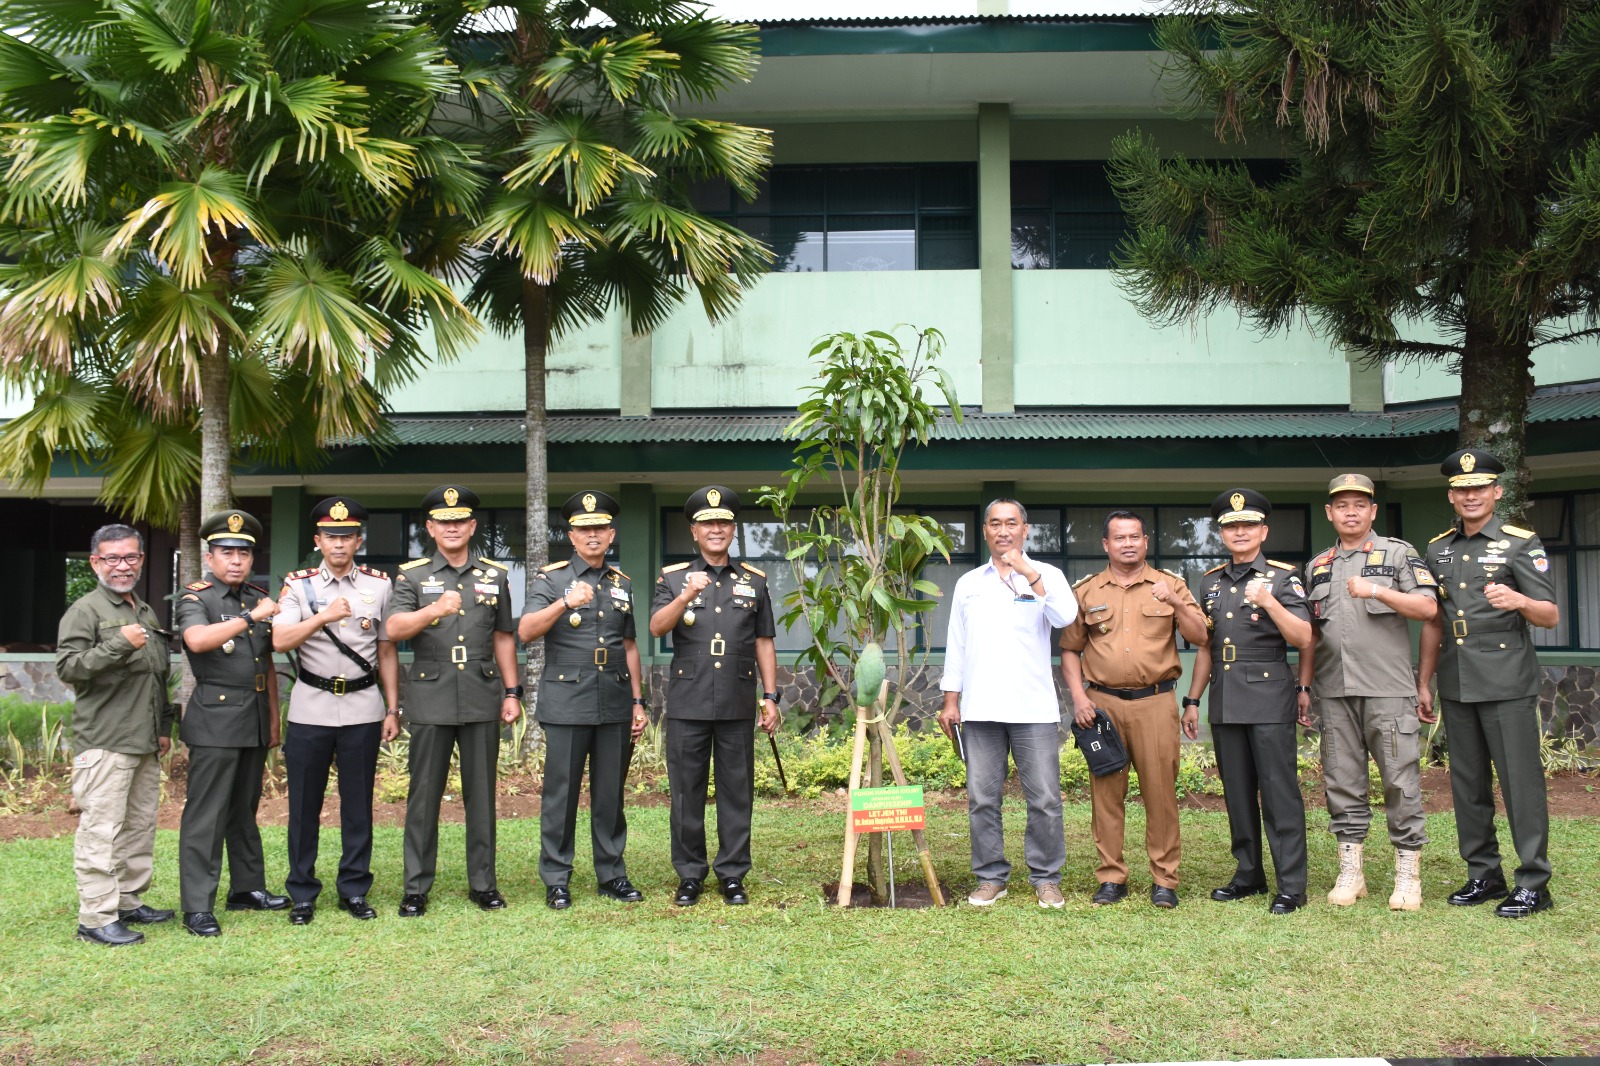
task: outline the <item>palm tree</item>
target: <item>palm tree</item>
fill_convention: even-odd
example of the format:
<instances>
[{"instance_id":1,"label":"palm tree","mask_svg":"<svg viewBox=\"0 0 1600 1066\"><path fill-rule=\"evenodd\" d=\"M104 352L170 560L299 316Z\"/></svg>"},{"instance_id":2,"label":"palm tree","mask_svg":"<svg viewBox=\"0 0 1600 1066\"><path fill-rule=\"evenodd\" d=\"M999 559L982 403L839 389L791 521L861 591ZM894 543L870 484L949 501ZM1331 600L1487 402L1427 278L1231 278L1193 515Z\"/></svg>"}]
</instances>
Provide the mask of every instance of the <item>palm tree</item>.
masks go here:
<instances>
[{"instance_id":1,"label":"palm tree","mask_svg":"<svg viewBox=\"0 0 1600 1066\"><path fill-rule=\"evenodd\" d=\"M423 356L421 333L429 325L445 358L473 339L478 325L448 286L430 273L409 221L419 207L448 212L471 204L480 194L468 151L425 130L437 98L454 90L457 73L430 32L393 0L0 0L0 148L5 179L0 198L0 375L40 396L32 413L6 427L2 459L9 475L37 479L50 442L109 459L113 471L128 459L113 443L130 430L162 442L135 470L108 478L106 496L127 511L168 520L198 483L200 513L229 506L236 437L235 412L260 443L294 455L336 435L382 430L382 391L415 375Z\"/></svg>"},{"instance_id":2,"label":"palm tree","mask_svg":"<svg viewBox=\"0 0 1600 1066\"><path fill-rule=\"evenodd\" d=\"M751 76L756 62L754 28L707 18L701 4L671 0L551 3L546 0L515 0L486 9L471 0L435 0L422 6L460 66L466 91L455 107L441 111L436 129L481 144L493 181L475 231L474 280L465 302L485 321L508 336L522 335L525 356L526 524L529 581L548 553L546 357L553 335L619 307L636 334L656 328L686 296L695 291L713 320L734 310L744 288L764 272L771 257L760 243L732 226L694 211L687 192L694 181L724 180L750 198L770 160L770 132L733 123L686 117L674 111L685 101L702 101Z\"/></svg>"}]
</instances>

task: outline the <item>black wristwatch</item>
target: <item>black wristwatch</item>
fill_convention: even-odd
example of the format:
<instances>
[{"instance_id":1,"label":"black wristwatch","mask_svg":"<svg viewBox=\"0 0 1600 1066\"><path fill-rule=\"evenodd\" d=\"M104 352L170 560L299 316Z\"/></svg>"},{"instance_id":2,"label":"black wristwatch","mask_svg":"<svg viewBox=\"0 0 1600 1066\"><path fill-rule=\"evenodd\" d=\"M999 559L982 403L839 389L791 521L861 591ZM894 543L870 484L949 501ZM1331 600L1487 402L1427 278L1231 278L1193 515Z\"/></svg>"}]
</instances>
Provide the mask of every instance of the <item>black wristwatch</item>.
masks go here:
<instances>
[{"instance_id":1,"label":"black wristwatch","mask_svg":"<svg viewBox=\"0 0 1600 1066\"><path fill-rule=\"evenodd\" d=\"M643 707L647 706L646 700L642 698L634 698L632 702L634 706Z\"/></svg>"},{"instance_id":2,"label":"black wristwatch","mask_svg":"<svg viewBox=\"0 0 1600 1066\"><path fill-rule=\"evenodd\" d=\"M779 701L779 692L763 692L762 694L762 699L765 701L769 700L775 703Z\"/></svg>"},{"instance_id":3,"label":"black wristwatch","mask_svg":"<svg viewBox=\"0 0 1600 1066\"><path fill-rule=\"evenodd\" d=\"M504 698L512 698L522 700L524 693L524 687L520 684L514 687L507 687L504 691Z\"/></svg>"},{"instance_id":4,"label":"black wristwatch","mask_svg":"<svg viewBox=\"0 0 1600 1066\"><path fill-rule=\"evenodd\" d=\"M1187 696L1182 698L1182 705L1184 709L1191 707L1197 708L1201 705L1201 701L1197 698Z\"/></svg>"},{"instance_id":5,"label":"black wristwatch","mask_svg":"<svg viewBox=\"0 0 1600 1066\"><path fill-rule=\"evenodd\" d=\"M1297 685L1295 687L1297 694L1301 693L1310 694L1312 690L1311 686L1305 685Z\"/></svg>"}]
</instances>

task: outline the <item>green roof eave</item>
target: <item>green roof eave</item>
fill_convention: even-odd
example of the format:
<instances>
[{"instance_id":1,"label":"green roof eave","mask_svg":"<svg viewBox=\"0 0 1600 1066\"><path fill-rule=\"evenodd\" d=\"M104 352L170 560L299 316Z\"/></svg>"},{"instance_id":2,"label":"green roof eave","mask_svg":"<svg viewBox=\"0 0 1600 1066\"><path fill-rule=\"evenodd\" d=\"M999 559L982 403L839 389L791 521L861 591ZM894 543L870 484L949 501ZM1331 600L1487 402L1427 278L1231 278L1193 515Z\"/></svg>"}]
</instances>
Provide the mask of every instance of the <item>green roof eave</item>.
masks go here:
<instances>
[{"instance_id":1,"label":"green roof eave","mask_svg":"<svg viewBox=\"0 0 1600 1066\"><path fill-rule=\"evenodd\" d=\"M895 55L912 54L1152 51L1154 19L1140 16L1093 16L1055 19L1018 17L884 23L875 21L801 22L766 23L760 26L761 53L768 58L837 55Z\"/></svg>"}]
</instances>

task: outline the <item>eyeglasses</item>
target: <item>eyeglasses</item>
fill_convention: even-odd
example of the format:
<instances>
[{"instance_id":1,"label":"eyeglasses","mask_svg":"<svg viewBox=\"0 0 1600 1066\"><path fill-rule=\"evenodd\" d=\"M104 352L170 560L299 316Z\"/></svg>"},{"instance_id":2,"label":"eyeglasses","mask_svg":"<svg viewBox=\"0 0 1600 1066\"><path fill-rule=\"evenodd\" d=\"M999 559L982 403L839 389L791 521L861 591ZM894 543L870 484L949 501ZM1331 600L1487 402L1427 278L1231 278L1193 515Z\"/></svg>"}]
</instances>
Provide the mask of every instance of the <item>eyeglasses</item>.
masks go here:
<instances>
[{"instance_id":1,"label":"eyeglasses","mask_svg":"<svg viewBox=\"0 0 1600 1066\"><path fill-rule=\"evenodd\" d=\"M138 565L144 557L143 552L125 555L98 555L92 556L113 569L123 566L134 567Z\"/></svg>"}]
</instances>

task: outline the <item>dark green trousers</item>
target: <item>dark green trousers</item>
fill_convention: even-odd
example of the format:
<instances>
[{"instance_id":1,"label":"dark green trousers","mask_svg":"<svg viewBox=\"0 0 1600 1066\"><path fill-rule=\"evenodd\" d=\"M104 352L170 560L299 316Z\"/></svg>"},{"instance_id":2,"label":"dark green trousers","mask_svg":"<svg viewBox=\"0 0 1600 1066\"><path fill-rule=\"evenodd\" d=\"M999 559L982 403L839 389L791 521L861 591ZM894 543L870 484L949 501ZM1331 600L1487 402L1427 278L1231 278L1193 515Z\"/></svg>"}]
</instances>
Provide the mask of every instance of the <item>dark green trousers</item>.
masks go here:
<instances>
[{"instance_id":1,"label":"dark green trousers","mask_svg":"<svg viewBox=\"0 0 1600 1066\"><path fill-rule=\"evenodd\" d=\"M1545 889L1552 872L1547 853L1549 824L1545 774L1540 757L1540 726L1536 695L1511 700L1465 703L1441 699L1449 750L1451 785L1460 854L1468 865L1468 878L1483 879L1504 876L1494 818L1493 776L1497 773L1519 862L1515 875L1515 886L1537 890Z\"/></svg>"},{"instance_id":2,"label":"dark green trousers","mask_svg":"<svg viewBox=\"0 0 1600 1066\"><path fill-rule=\"evenodd\" d=\"M704 720L672 718L666 724L665 751L671 795L669 826L672 864L679 877L704 880L711 871L719 878L744 877L751 868L751 831L753 802L754 724L751 718ZM718 852L713 861L707 862L705 810L713 758L715 767Z\"/></svg>"},{"instance_id":3,"label":"dark green trousers","mask_svg":"<svg viewBox=\"0 0 1600 1066\"><path fill-rule=\"evenodd\" d=\"M545 724L545 768L541 801L541 850L538 873L545 886L568 885L573 869L576 825L585 763L589 772L591 844L597 882L603 883L625 875L626 824L623 799L627 762L632 752L629 721L587 725Z\"/></svg>"},{"instance_id":4,"label":"dark green trousers","mask_svg":"<svg viewBox=\"0 0 1600 1066\"><path fill-rule=\"evenodd\" d=\"M266 889L262 843L256 821L267 751L265 747L236 748L232 747L190 746L186 799L180 825L180 896L182 910L187 913L214 911L224 845L227 851L231 893Z\"/></svg>"},{"instance_id":5,"label":"dark green trousers","mask_svg":"<svg viewBox=\"0 0 1600 1066\"><path fill-rule=\"evenodd\" d=\"M452 750L459 748L465 826L468 887L481 893L497 887L495 864L496 838L496 773L500 736L500 722L490 721L450 725L409 724L409 786L404 836L404 893L426 895L431 891L436 875L440 803L447 783Z\"/></svg>"},{"instance_id":6,"label":"dark green trousers","mask_svg":"<svg viewBox=\"0 0 1600 1066\"><path fill-rule=\"evenodd\" d=\"M1263 821L1276 875L1278 894L1303 895L1307 887L1307 837L1303 799L1297 780L1297 748L1294 722L1265 724L1211 725L1218 772L1223 784L1236 867L1233 883L1250 886L1267 885L1262 853Z\"/></svg>"}]
</instances>

